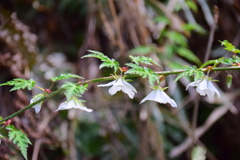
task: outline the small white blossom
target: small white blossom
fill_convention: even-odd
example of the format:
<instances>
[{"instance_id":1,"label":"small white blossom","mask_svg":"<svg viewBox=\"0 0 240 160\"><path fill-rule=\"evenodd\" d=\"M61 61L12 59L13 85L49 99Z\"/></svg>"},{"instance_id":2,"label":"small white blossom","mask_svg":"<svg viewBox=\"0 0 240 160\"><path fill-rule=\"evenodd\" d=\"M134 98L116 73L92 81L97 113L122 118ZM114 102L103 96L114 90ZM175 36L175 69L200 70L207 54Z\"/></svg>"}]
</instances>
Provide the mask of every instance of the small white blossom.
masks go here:
<instances>
[{"instance_id":1,"label":"small white blossom","mask_svg":"<svg viewBox=\"0 0 240 160\"><path fill-rule=\"evenodd\" d=\"M207 96L210 98L208 99L213 99L214 97L215 92L218 96L219 97L220 97L220 93L219 92L212 83L211 80L210 80L206 78L205 79L196 81L191 83L187 85L186 90L187 90L189 86L195 86L197 87L196 90L201 96L205 96L207 93Z\"/></svg>"},{"instance_id":2,"label":"small white blossom","mask_svg":"<svg viewBox=\"0 0 240 160\"><path fill-rule=\"evenodd\" d=\"M30 100L30 104L31 104L37 101L43 97L45 96L43 94L39 94L35 96ZM39 113L40 112L43 101L40 102L33 106L33 108L34 108L36 113Z\"/></svg>"},{"instance_id":3,"label":"small white blossom","mask_svg":"<svg viewBox=\"0 0 240 160\"><path fill-rule=\"evenodd\" d=\"M97 86L100 87L105 87L112 86L109 90L109 94L113 95L118 91L122 90L124 93L128 94L128 96L132 99L134 97L135 93L137 93L136 89L130 84L123 79L121 78L118 79L106 84L101 84Z\"/></svg>"},{"instance_id":4,"label":"small white blossom","mask_svg":"<svg viewBox=\"0 0 240 160\"><path fill-rule=\"evenodd\" d=\"M56 111L63 110L65 110L73 108L80 109L88 112L92 112L93 110L88 108L84 106L83 105L80 100L79 100L76 98L72 98L71 100L67 101L64 102L60 104L60 105Z\"/></svg>"},{"instance_id":5,"label":"small white blossom","mask_svg":"<svg viewBox=\"0 0 240 160\"><path fill-rule=\"evenodd\" d=\"M171 104L172 107L177 107L177 106L176 102L167 95L163 90L159 89L155 89L151 92L149 92L151 93L147 95L140 103L140 104L146 101L147 100L155 101L161 103L165 104L167 103Z\"/></svg>"}]
</instances>

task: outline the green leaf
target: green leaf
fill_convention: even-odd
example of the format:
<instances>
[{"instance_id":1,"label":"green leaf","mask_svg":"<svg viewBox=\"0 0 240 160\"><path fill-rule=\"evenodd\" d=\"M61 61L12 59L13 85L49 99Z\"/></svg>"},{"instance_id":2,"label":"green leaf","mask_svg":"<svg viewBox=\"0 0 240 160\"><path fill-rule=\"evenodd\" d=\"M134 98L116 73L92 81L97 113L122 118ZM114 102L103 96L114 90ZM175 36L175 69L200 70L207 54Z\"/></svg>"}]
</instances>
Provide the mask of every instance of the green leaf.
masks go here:
<instances>
[{"instance_id":1,"label":"green leaf","mask_svg":"<svg viewBox=\"0 0 240 160\"><path fill-rule=\"evenodd\" d=\"M197 6L195 2L191 0L186 1L185 2L188 6L189 8L195 12L197 12L198 11Z\"/></svg>"},{"instance_id":2,"label":"green leaf","mask_svg":"<svg viewBox=\"0 0 240 160\"><path fill-rule=\"evenodd\" d=\"M180 49L179 47L177 51L179 55L189 60L190 61L194 62L195 63L199 66L201 65L201 62L198 57L194 55L194 53L190 50L186 48L182 47Z\"/></svg>"},{"instance_id":3,"label":"green leaf","mask_svg":"<svg viewBox=\"0 0 240 160\"><path fill-rule=\"evenodd\" d=\"M218 41L222 43L220 44L225 46L225 48L223 49L236 53L240 53L240 50L236 49L235 46L234 46L226 40L222 41Z\"/></svg>"},{"instance_id":4,"label":"green leaf","mask_svg":"<svg viewBox=\"0 0 240 160\"><path fill-rule=\"evenodd\" d=\"M236 58L227 58L222 61L221 62L221 63L229 65L233 65L235 63L240 63L240 58L238 57Z\"/></svg>"},{"instance_id":5,"label":"green leaf","mask_svg":"<svg viewBox=\"0 0 240 160\"><path fill-rule=\"evenodd\" d=\"M182 27L184 31L190 31L188 32L194 31L201 34L206 34L207 33L206 30L204 30L199 24L193 23L195 24L189 23L186 24L182 26L184 27Z\"/></svg>"},{"instance_id":6,"label":"green leaf","mask_svg":"<svg viewBox=\"0 0 240 160\"><path fill-rule=\"evenodd\" d=\"M7 83L0 84L0 86L6 85L13 86L15 86L9 91L20 90L18 89L23 89L28 88L26 89L31 90L34 86L36 83L33 79L27 80L19 78L15 78L17 79L13 79L12 81L5 82Z\"/></svg>"},{"instance_id":7,"label":"green leaf","mask_svg":"<svg viewBox=\"0 0 240 160\"><path fill-rule=\"evenodd\" d=\"M155 80L158 84L159 82L159 78L158 74L157 74L149 68L145 67L138 66L137 64L130 63L126 63L126 65L131 67L133 68L129 69L126 73L125 71L125 74L137 74L143 77L144 78L148 78L148 80L151 86L155 86L154 85Z\"/></svg>"},{"instance_id":8,"label":"green leaf","mask_svg":"<svg viewBox=\"0 0 240 160\"><path fill-rule=\"evenodd\" d=\"M204 72L197 68L196 66L190 67L186 66L188 67L185 67L177 70L185 70L177 76L174 82L176 82L181 78L185 76L194 76L194 81L196 81L200 79L204 76Z\"/></svg>"},{"instance_id":9,"label":"green leaf","mask_svg":"<svg viewBox=\"0 0 240 160\"><path fill-rule=\"evenodd\" d=\"M67 100L69 100L73 97L81 97L82 94L87 90L88 84L87 84L83 86L84 85L79 85L74 83L68 82L65 83L65 84L60 87L65 89L65 92L64 93L67 98Z\"/></svg>"},{"instance_id":10,"label":"green leaf","mask_svg":"<svg viewBox=\"0 0 240 160\"><path fill-rule=\"evenodd\" d=\"M68 73L63 73L65 74L62 74L56 77L50 79L54 82L65 79L73 78L77 78L84 79L84 78L77 75L72 74Z\"/></svg>"},{"instance_id":11,"label":"green leaf","mask_svg":"<svg viewBox=\"0 0 240 160\"><path fill-rule=\"evenodd\" d=\"M200 146L197 146L193 148L191 155L191 160L205 160L206 158L206 151L207 153L206 149Z\"/></svg>"},{"instance_id":12,"label":"green leaf","mask_svg":"<svg viewBox=\"0 0 240 160\"><path fill-rule=\"evenodd\" d=\"M140 62L146 64L150 65L155 64L159 66L160 66L157 62L152 59L153 58L142 56L134 56L136 57L132 56L128 56L132 59L132 61L138 65L139 65Z\"/></svg>"},{"instance_id":13,"label":"green leaf","mask_svg":"<svg viewBox=\"0 0 240 160\"><path fill-rule=\"evenodd\" d=\"M5 138L1 135L0 133L0 138ZM0 143L1 145L1 141L0 139Z\"/></svg>"},{"instance_id":14,"label":"green leaf","mask_svg":"<svg viewBox=\"0 0 240 160\"><path fill-rule=\"evenodd\" d=\"M111 59L106 56L102 53L97 51L89 50L88 51L94 54L89 54L82 57L83 58L90 57L94 57L99 59L103 62L99 67L100 70L102 68L105 67L113 68L115 72L117 71L119 67L119 63L114 59Z\"/></svg>"},{"instance_id":15,"label":"green leaf","mask_svg":"<svg viewBox=\"0 0 240 160\"><path fill-rule=\"evenodd\" d=\"M9 135L9 140L12 140L14 144L15 144L19 147L22 154L26 160L27 160L27 148L29 144L31 144L30 140L28 138L21 130L17 129L12 125L10 125L5 128L8 130L9 130L8 137Z\"/></svg>"},{"instance_id":16,"label":"green leaf","mask_svg":"<svg viewBox=\"0 0 240 160\"><path fill-rule=\"evenodd\" d=\"M138 47L137 47L133 49L132 48L129 52L131 53L129 54L136 55L137 54L144 55L148 54L152 52L156 51L156 48L152 46L140 46Z\"/></svg>"},{"instance_id":17,"label":"green leaf","mask_svg":"<svg viewBox=\"0 0 240 160\"><path fill-rule=\"evenodd\" d=\"M154 22L158 23L159 22L167 24L170 24L171 21L165 16L159 16L155 18L154 17Z\"/></svg>"},{"instance_id":18,"label":"green leaf","mask_svg":"<svg viewBox=\"0 0 240 160\"><path fill-rule=\"evenodd\" d=\"M168 38L169 38L169 40L173 43L181 45L187 47L187 38L182 34L175 31L169 31L165 33L165 37Z\"/></svg>"}]
</instances>

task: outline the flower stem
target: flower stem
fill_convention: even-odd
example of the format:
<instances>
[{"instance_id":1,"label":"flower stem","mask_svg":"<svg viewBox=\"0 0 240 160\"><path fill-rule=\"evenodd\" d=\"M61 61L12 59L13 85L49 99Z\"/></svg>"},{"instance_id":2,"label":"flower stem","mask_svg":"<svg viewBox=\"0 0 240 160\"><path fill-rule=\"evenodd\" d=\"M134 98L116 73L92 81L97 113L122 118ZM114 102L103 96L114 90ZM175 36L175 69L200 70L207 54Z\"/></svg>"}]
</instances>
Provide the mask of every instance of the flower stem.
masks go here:
<instances>
[{"instance_id":1,"label":"flower stem","mask_svg":"<svg viewBox=\"0 0 240 160\"><path fill-rule=\"evenodd\" d=\"M43 91L46 91L44 89L36 85L33 86Z\"/></svg>"},{"instance_id":2,"label":"flower stem","mask_svg":"<svg viewBox=\"0 0 240 160\"><path fill-rule=\"evenodd\" d=\"M203 68L211 64L215 64L215 60L212 60L208 61L200 66L200 68Z\"/></svg>"},{"instance_id":3,"label":"flower stem","mask_svg":"<svg viewBox=\"0 0 240 160\"><path fill-rule=\"evenodd\" d=\"M51 93L46 95L37 101L16 112L11 115L6 117L1 120L0 119L0 123L7 120L12 118L18 115L28 109L32 107L38 103L61 92L65 90L62 88L59 89ZM88 84L92 83L105 81L114 80L114 77L112 76L108 76L110 77L104 77L90 80L84 81L77 83L78 84ZM212 69L212 71L217 71L234 70L240 70L240 66L233 66L229 67L217 67ZM179 70L177 71L170 71L154 72L157 73L159 75L167 75L178 74L183 72L186 70ZM125 76L127 77L125 78L129 78L140 77L139 75L133 74L129 74ZM206 68L202 68L200 67L202 71L207 71L207 69ZM35 87L40 89L44 91L44 89L35 85ZM202 65L204 65L211 61L209 61Z\"/></svg>"}]
</instances>

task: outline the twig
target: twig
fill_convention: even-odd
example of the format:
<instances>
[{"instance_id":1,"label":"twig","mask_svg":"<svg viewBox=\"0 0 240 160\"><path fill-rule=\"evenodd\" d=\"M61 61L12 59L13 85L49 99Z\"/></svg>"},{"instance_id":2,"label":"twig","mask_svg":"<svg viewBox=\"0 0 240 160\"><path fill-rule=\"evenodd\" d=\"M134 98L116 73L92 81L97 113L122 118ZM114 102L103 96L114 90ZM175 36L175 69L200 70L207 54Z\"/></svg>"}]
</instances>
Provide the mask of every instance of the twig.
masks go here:
<instances>
[{"instance_id":1,"label":"twig","mask_svg":"<svg viewBox=\"0 0 240 160\"><path fill-rule=\"evenodd\" d=\"M0 123L5 121L14 117L37 104L42 101L59 93L65 90L62 88L61 88L49 94L35 102L16 112L11 115L6 117L1 120L0 119ZM115 78L111 76L108 77L105 77L89 80L77 83L78 84L88 84L96 82L100 82L105 81L112 80ZM230 67L217 67L212 69L212 71L217 71L234 70L240 70L240 67L238 66L232 66ZM156 73L159 75L167 75L178 74L183 72L186 70L179 70L177 71L171 71L155 72ZM141 76L134 74L130 74L132 75L126 75L126 78L140 77ZM208 70L205 68L200 69L203 71L204 71Z\"/></svg>"},{"instance_id":2,"label":"twig","mask_svg":"<svg viewBox=\"0 0 240 160\"><path fill-rule=\"evenodd\" d=\"M231 109L232 105L228 104L226 104L222 106L218 108L217 108L213 111L212 112L208 118L202 126L197 128L195 132L194 137L197 139L201 137L217 120L225 114L226 114L230 107ZM175 157L179 155L185 151L190 147L191 147L192 143L192 138L190 137L188 137L185 141L178 146L173 148L170 152L169 156L171 157Z\"/></svg>"},{"instance_id":3,"label":"twig","mask_svg":"<svg viewBox=\"0 0 240 160\"><path fill-rule=\"evenodd\" d=\"M192 140L193 144L195 144L197 140L197 138L195 136L195 131L197 124L198 111L199 107L199 100L200 98L198 94L196 97L194 108L192 122L192 134L191 132Z\"/></svg>"},{"instance_id":4,"label":"twig","mask_svg":"<svg viewBox=\"0 0 240 160\"><path fill-rule=\"evenodd\" d=\"M108 0L108 1L110 8L112 14L115 27L117 35L117 41L120 51L121 54L125 53L124 52L124 47L121 34L120 25L118 17L116 11L113 1L114 0Z\"/></svg>"},{"instance_id":5,"label":"twig","mask_svg":"<svg viewBox=\"0 0 240 160\"><path fill-rule=\"evenodd\" d=\"M214 36L214 35L216 28L218 20L219 13L218 11L218 7L216 6L214 6L214 22L211 28L209 37L208 42L206 53L204 59L203 63L204 61L204 63L208 61L212 47Z\"/></svg>"}]
</instances>

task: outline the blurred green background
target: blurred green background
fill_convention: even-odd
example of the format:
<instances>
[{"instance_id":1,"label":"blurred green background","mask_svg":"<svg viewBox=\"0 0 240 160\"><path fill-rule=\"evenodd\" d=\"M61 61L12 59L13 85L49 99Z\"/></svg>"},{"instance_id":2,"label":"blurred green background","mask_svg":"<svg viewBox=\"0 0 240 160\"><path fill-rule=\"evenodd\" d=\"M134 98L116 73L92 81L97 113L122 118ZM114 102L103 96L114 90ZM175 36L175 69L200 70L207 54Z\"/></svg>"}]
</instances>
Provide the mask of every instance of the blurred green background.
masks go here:
<instances>
[{"instance_id":1,"label":"blurred green background","mask_svg":"<svg viewBox=\"0 0 240 160\"><path fill-rule=\"evenodd\" d=\"M240 2L236 0L229 1L219 0L63 0L1 0L0 5L0 84L15 78L35 79L39 87L48 88L51 84L49 79L62 73L73 73L83 77L87 80L110 75L113 71L109 69L98 70L100 60L93 58L80 59L89 49L99 51L120 62L122 68L128 60L129 55L140 55L149 56L159 63L162 67L151 67L155 71L171 70L193 65L199 66L206 60L232 56L230 52L225 51L218 41L227 40L237 47L240 41ZM37 114L31 109L13 119L13 124L27 134L33 144L28 149L28 158L34 160L184 160L188 159L199 160L235 160L240 159L240 138L238 137L240 130L238 109L240 109L239 71L232 71L233 79L233 84L231 88L227 88L225 78L228 72L210 73L213 79L217 79L221 82L215 84L221 92L221 98L216 98L211 101L206 97L199 97L194 88L185 90L187 84L194 80L186 76L174 84L175 75L168 76L162 87L168 86L167 94L179 104L177 109L170 106L149 101L140 105L138 104L151 90L146 79L135 78L131 83L138 91L133 100L129 99L126 94L119 92L113 96L109 96L107 88L98 88L96 83L90 84L88 90L83 96L87 107L95 110L91 113L86 113L80 110L74 110L55 112L58 106L65 99L63 94L58 95L44 102L41 112ZM37 89L30 92L24 90L9 92L10 87L0 87L0 116L5 117L28 105L32 95L39 93ZM0 160L19 160L23 159L17 147L7 140L2 140L0 147ZM199 104L196 123L193 119L194 109ZM65 81L56 83L54 89L59 88ZM210 52L210 57L205 56L208 48ZM192 143L194 133L196 143Z\"/></svg>"}]
</instances>

